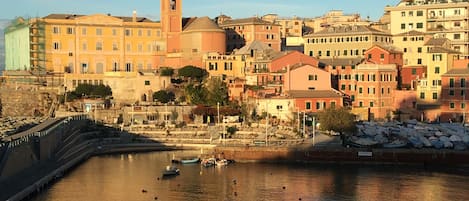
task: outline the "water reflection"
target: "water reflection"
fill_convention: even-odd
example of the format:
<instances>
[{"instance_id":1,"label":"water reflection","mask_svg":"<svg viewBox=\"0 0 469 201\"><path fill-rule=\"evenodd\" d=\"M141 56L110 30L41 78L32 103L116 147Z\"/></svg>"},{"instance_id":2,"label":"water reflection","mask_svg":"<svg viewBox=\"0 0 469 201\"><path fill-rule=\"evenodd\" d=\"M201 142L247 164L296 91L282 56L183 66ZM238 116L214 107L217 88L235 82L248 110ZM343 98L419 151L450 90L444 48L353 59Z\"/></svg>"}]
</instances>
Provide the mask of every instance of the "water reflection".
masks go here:
<instances>
[{"instance_id":1,"label":"water reflection","mask_svg":"<svg viewBox=\"0 0 469 201\"><path fill-rule=\"evenodd\" d=\"M181 175L167 179L162 179L161 174L164 167L170 163L173 155L180 156L184 155L193 156L198 152L162 152L105 156L94 157L66 175L47 191L37 196L34 200L67 200L71 201L92 200L153 200L157 198L161 200L234 200L267 200L271 201L280 200L358 200L469 200L469 190L465 188L469 185L469 176L450 173L438 172L416 168L391 166L362 166L297 164L273 164L237 163L224 167L204 168L197 164L187 165L179 165Z\"/></svg>"}]
</instances>

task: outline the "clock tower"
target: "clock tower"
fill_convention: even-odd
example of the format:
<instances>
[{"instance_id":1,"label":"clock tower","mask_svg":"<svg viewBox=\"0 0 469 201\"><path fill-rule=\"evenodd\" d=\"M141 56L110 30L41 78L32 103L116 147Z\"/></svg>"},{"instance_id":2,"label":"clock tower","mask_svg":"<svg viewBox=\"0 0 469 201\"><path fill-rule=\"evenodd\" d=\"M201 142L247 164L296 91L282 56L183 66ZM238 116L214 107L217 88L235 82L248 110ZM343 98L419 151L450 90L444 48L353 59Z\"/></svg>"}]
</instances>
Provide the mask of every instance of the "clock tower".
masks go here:
<instances>
[{"instance_id":1,"label":"clock tower","mask_svg":"<svg viewBox=\"0 0 469 201\"><path fill-rule=\"evenodd\" d=\"M181 52L180 35L182 31L182 0L160 0L161 12L160 11L161 16L162 32L166 40L166 49L167 53L174 53Z\"/></svg>"}]
</instances>

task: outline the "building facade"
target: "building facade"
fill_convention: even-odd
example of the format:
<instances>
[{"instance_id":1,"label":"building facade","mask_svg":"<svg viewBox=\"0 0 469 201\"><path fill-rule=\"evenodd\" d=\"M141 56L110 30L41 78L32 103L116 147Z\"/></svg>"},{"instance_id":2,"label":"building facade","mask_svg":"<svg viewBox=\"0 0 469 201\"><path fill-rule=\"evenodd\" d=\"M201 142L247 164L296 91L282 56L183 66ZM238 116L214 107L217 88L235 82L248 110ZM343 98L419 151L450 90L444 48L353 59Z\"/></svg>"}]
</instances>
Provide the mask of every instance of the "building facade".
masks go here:
<instances>
[{"instance_id":1,"label":"building facade","mask_svg":"<svg viewBox=\"0 0 469 201\"><path fill-rule=\"evenodd\" d=\"M376 44L384 46L391 45L392 43L392 38L390 34L374 29L368 26L341 26L339 27L330 27L321 31L313 33L314 34L305 35L304 53L307 55L323 59L332 58L346 58L363 57L366 50Z\"/></svg>"},{"instance_id":2,"label":"building facade","mask_svg":"<svg viewBox=\"0 0 469 201\"><path fill-rule=\"evenodd\" d=\"M440 121L445 122L467 122L467 118L466 115L468 115L467 107L467 103L469 102L468 90L469 80L469 69L465 68L458 69L453 69L442 75L441 108L441 114Z\"/></svg>"},{"instance_id":3,"label":"building facade","mask_svg":"<svg viewBox=\"0 0 469 201\"><path fill-rule=\"evenodd\" d=\"M271 47L275 50L280 51L281 49L281 27L279 24L263 20L257 17L250 17L252 18L234 19L229 19L218 25L226 31L227 52L231 52L235 49L238 49L255 40L260 41L266 44Z\"/></svg>"},{"instance_id":4,"label":"building facade","mask_svg":"<svg viewBox=\"0 0 469 201\"><path fill-rule=\"evenodd\" d=\"M446 37L452 41L451 49L462 52L463 56L469 56L469 32L467 31L469 26L469 2L464 0L454 0L450 1L444 0L403 0L395 6L384 7L386 12L390 12L391 18L391 23L390 30L393 35L411 31L414 30L436 35L440 37Z\"/></svg>"}]
</instances>

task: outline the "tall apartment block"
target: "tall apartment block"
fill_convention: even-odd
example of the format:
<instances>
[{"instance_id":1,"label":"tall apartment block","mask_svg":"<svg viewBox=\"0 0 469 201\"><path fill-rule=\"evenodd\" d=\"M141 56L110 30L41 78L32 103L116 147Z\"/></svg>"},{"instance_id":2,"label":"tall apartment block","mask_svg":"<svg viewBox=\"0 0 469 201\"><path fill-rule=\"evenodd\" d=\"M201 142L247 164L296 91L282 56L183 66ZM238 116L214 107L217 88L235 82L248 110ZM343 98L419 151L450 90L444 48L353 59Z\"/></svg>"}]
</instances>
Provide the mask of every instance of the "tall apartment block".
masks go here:
<instances>
[{"instance_id":1,"label":"tall apartment block","mask_svg":"<svg viewBox=\"0 0 469 201\"><path fill-rule=\"evenodd\" d=\"M451 48L462 53L462 56L469 57L469 0L403 0L395 6L389 6L385 7L385 12L390 12L391 18L391 34L394 35L414 30L432 34L436 37L445 37L451 40Z\"/></svg>"}]
</instances>

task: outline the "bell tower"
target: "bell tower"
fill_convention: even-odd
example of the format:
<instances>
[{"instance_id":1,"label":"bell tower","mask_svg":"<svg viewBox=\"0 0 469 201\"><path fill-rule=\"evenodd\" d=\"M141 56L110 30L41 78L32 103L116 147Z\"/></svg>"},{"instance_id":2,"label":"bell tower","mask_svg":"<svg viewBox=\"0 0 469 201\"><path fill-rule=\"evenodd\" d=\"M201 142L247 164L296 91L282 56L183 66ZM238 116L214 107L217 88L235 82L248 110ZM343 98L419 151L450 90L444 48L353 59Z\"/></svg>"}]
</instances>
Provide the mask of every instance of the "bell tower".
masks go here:
<instances>
[{"instance_id":1,"label":"bell tower","mask_svg":"<svg viewBox=\"0 0 469 201\"><path fill-rule=\"evenodd\" d=\"M162 31L166 40L166 49L167 53L174 53L181 52L180 39L180 35L182 31L182 0L160 0L160 11L161 17Z\"/></svg>"}]
</instances>

